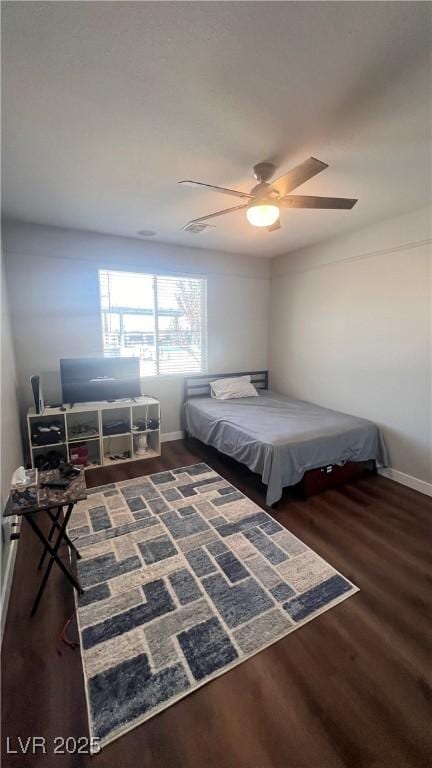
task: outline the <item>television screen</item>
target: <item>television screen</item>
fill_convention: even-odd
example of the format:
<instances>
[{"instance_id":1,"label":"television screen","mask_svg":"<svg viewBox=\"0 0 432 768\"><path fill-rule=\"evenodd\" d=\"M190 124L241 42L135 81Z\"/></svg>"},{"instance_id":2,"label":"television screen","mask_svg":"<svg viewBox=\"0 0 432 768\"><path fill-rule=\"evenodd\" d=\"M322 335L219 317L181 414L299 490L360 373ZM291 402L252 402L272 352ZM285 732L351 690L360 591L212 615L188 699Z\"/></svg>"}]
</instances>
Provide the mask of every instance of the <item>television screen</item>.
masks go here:
<instances>
[{"instance_id":1,"label":"television screen","mask_svg":"<svg viewBox=\"0 0 432 768\"><path fill-rule=\"evenodd\" d=\"M140 363L139 358L110 358L88 358L60 359L60 365L63 403L72 403L102 401L136 397L140 396Z\"/></svg>"}]
</instances>

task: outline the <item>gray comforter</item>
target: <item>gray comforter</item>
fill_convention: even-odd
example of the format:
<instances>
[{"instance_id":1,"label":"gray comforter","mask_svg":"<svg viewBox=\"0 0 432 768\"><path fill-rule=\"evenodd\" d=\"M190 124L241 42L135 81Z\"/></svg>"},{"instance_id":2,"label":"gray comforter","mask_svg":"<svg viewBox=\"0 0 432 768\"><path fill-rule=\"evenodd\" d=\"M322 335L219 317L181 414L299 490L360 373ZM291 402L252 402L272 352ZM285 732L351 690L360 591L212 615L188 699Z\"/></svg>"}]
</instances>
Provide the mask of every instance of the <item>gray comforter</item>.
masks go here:
<instances>
[{"instance_id":1,"label":"gray comforter","mask_svg":"<svg viewBox=\"0 0 432 768\"><path fill-rule=\"evenodd\" d=\"M185 403L183 415L185 429L191 435L243 463L254 472L259 473L267 487L267 505L275 503L281 497L283 487L292 485L300 481L307 470L346 461L363 461L375 459L379 465L387 465L387 455L378 427L367 420L321 407L314 404L289 398L270 391L266 391L257 397L221 401L207 397L192 398Z\"/></svg>"}]
</instances>

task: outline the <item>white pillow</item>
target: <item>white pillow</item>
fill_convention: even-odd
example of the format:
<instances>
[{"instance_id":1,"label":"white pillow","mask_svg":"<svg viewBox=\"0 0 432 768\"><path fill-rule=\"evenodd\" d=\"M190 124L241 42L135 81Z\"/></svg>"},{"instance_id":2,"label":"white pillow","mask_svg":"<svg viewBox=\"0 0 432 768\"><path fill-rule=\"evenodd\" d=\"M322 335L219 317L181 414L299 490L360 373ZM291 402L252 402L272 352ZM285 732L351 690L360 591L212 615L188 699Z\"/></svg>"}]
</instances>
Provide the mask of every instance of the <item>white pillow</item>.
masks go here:
<instances>
[{"instance_id":1,"label":"white pillow","mask_svg":"<svg viewBox=\"0 0 432 768\"><path fill-rule=\"evenodd\" d=\"M225 400L226 399L242 398L247 397L258 396L258 392L252 383L250 375L245 375L245 376L225 378L226 379L220 379L210 382L211 394L213 398Z\"/></svg>"}]
</instances>

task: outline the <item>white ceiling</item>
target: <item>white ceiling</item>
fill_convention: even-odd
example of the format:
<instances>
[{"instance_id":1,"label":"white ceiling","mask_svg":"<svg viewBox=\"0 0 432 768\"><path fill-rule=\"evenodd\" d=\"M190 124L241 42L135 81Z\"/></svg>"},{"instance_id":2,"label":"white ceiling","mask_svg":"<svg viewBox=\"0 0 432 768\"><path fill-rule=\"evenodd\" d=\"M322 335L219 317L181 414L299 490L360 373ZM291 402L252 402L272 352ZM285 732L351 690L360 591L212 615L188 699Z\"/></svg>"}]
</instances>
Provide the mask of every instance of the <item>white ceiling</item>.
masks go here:
<instances>
[{"instance_id":1,"label":"white ceiling","mask_svg":"<svg viewBox=\"0 0 432 768\"><path fill-rule=\"evenodd\" d=\"M141 229L155 229L159 241L269 257L426 204L430 201L431 4L410 2L3 2L3 215L28 221L133 236ZM280 174L312 154L331 166L301 187L298 192L360 198L356 207L351 211L282 211L282 230L270 234L250 227L241 211L213 221L217 228L198 235L180 231L186 220L236 204L237 199L181 187L175 183L184 177L249 191L253 183L251 167L260 160L276 160Z\"/></svg>"}]
</instances>

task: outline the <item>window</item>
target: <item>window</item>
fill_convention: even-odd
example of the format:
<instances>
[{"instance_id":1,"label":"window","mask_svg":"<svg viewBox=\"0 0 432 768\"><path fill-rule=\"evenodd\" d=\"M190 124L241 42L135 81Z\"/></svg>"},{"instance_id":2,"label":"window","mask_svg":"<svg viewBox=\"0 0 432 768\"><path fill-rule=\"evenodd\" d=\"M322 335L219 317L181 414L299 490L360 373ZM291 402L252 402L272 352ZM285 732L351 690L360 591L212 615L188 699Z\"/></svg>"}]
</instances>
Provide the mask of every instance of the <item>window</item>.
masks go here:
<instances>
[{"instance_id":1,"label":"window","mask_svg":"<svg viewBox=\"0 0 432 768\"><path fill-rule=\"evenodd\" d=\"M169 374L197 373L206 371L206 280L198 278L161 276L140 273L99 270L104 356L140 357L142 376Z\"/></svg>"}]
</instances>

